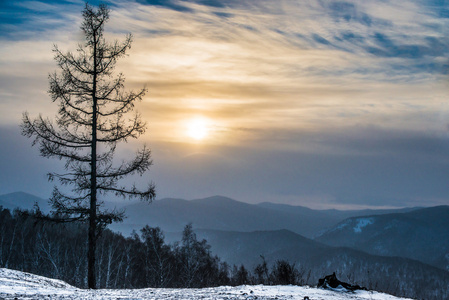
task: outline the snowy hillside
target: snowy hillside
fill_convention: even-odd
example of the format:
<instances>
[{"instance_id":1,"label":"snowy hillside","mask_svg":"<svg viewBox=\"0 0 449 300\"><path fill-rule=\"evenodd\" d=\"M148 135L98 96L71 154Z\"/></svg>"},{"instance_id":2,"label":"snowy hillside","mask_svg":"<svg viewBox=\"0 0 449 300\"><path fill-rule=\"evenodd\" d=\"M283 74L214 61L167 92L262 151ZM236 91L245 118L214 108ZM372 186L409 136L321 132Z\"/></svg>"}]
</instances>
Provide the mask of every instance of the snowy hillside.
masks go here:
<instances>
[{"instance_id":1,"label":"snowy hillside","mask_svg":"<svg viewBox=\"0 0 449 300\"><path fill-rule=\"evenodd\" d=\"M398 256L415 260L428 264L449 272L449 206L438 206L415 210L411 212L395 214L389 214L366 217L356 217L347 219L315 238L315 240L333 247L346 247L358 250L374 255L396 257Z\"/></svg>"},{"instance_id":2,"label":"snowy hillside","mask_svg":"<svg viewBox=\"0 0 449 300\"><path fill-rule=\"evenodd\" d=\"M0 299L107 299L214 299L256 299L260 300L267 299L298 299L302 300L307 296L311 300L363 299L384 300L404 299L376 292L360 291L353 293L349 293L325 290L308 287L288 286L265 286L261 285L255 286L222 287L198 289L155 289L151 288L147 289L125 290L86 290L75 288L61 281L13 270L0 268Z\"/></svg>"}]
</instances>

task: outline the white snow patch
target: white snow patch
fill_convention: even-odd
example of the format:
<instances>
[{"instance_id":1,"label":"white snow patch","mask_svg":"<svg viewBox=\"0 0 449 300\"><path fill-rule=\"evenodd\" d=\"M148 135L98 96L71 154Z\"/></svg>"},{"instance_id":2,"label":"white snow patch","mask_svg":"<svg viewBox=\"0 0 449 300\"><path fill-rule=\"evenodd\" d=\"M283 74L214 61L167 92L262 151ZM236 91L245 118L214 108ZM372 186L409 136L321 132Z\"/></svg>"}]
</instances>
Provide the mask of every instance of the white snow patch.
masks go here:
<instances>
[{"instance_id":1,"label":"white snow patch","mask_svg":"<svg viewBox=\"0 0 449 300\"><path fill-rule=\"evenodd\" d=\"M0 299L109 299L153 299L166 300L170 299L209 300L250 300L255 299L262 300L275 299L284 300L288 299L297 300L303 300L306 295L311 299L342 300L370 299L375 300L393 300L404 299L381 293L369 291L357 291L354 293L349 293L319 289L310 287L288 286L263 286L265 285L232 287L226 286L213 288L193 289L162 289L158 288L138 289L116 290L87 290L79 289L69 285L64 282L14 270L0 269Z\"/></svg>"},{"instance_id":2,"label":"white snow patch","mask_svg":"<svg viewBox=\"0 0 449 300\"><path fill-rule=\"evenodd\" d=\"M336 230L340 230L348 226L349 224L349 222L347 221L345 222L344 222L338 225L335 229Z\"/></svg>"},{"instance_id":3,"label":"white snow patch","mask_svg":"<svg viewBox=\"0 0 449 300\"><path fill-rule=\"evenodd\" d=\"M340 231L349 225L350 222L348 221L346 221L339 224L339 225L333 228L327 230L323 230L316 235L316 237L318 237L322 236L326 234L329 234L336 231Z\"/></svg>"},{"instance_id":4,"label":"white snow patch","mask_svg":"<svg viewBox=\"0 0 449 300\"><path fill-rule=\"evenodd\" d=\"M369 225L374 223L374 219L372 218L358 218L357 220L356 218L356 223L353 229L355 233L361 233L363 228Z\"/></svg>"}]
</instances>

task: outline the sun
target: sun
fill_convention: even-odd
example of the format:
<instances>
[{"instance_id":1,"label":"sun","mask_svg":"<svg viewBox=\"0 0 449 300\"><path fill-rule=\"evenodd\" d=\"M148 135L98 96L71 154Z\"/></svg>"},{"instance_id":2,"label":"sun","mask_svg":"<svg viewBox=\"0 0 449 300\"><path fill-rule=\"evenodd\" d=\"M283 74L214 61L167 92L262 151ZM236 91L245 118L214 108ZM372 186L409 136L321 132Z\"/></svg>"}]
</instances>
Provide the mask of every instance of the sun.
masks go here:
<instances>
[{"instance_id":1,"label":"sun","mask_svg":"<svg viewBox=\"0 0 449 300\"><path fill-rule=\"evenodd\" d=\"M204 118L198 117L187 122L187 135L192 138L198 141L200 141L204 139L208 136L210 130L210 126L208 120Z\"/></svg>"}]
</instances>

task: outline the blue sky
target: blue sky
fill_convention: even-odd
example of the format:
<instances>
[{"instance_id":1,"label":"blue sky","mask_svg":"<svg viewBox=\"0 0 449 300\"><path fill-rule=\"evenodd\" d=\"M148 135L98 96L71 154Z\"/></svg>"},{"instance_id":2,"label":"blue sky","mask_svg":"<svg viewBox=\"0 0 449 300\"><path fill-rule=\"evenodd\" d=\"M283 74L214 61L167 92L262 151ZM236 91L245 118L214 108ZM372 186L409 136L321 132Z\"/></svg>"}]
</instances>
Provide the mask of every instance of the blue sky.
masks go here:
<instances>
[{"instance_id":1,"label":"blue sky","mask_svg":"<svg viewBox=\"0 0 449 300\"><path fill-rule=\"evenodd\" d=\"M131 32L135 38L128 57L119 62L117 70L125 74L128 89L136 89L145 86L150 90L137 108L148 123L148 131L141 139L123 146L120 153L124 156L136 146L145 143L151 147L155 165L142 181L150 179L157 185L158 197L198 198L219 194L252 203L266 201L295 204L318 208L388 207L449 204L449 134L448 82L449 74L449 0L384 1L202 0L146 0L126 1L106 1L111 9L111 17L106 29L108 39L123 39L125 34ZM0 194L21 190L46 198L53 186L45 181L45 174L54 168L60 168L59 162L44 159L19 132L22 111L52 117L57 110L47 94L49 73L58 70L51 51L54 43L65 51L74 50L82 38L79 28L84 1L3 1L0 5L0 152ZM201 140L193 138L186 129L199 121L207 133Z\"/></svg>"}]
</instances>

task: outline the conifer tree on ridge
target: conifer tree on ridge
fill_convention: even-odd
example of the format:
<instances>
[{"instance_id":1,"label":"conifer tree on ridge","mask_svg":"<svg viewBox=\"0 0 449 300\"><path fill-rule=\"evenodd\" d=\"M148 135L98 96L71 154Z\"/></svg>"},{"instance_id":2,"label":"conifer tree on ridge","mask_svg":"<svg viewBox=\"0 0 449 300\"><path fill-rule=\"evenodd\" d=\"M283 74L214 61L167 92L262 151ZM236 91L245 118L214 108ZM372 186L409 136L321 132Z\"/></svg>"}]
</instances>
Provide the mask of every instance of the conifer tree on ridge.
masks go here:
<instances>
[{"instance_id":1,"label":"conifer tree on ridge","mask_svg":"<svg viewBox=\"0 0 449 300\"><path fill-rule=\"evenodd\" d=\"M113 162L117 143L126 142L132 138L137 138L145 132L146 124L136 112L130 119L127 115L133 111L135 102L140 101L146 92L145 88L137 92L124 92L124 74L113 75L113 70L118 59L124 56L131 45L132 37L129 33L122 43L117 42L109 43L103 38L104 26L109 18L109 8L102 4L96 10L86 3L83 13L83 22L81 27L86 41L79 44L76 53L69 52L64 53L56 46L54 47L55 59L62 72L49 75L51 101L59 103L59 111L54 122L40 115L35 119L31 119L27 113L23 113L23 121L21 125L23 135L33 139L33 145L38 144L41 156L48 158L57 158L65 161L65 173L48 173L49 181L57 179L61 185L70 187L71 192L62 191L55 186L50 200L53 211L52 220L60 222L84 221L89 223L88 238L88 288L96 288L95 271L95 255L97 238L108 224L123 220L124 212L105 210L99 197L111 193L126 198L137 198L151 202L155 196L155 186L150 182L145 190L139 190L134 184L130 187L123 186L122 179L133 174L141 175L149 169L152 163L150 150L145 146L137 152L134 158L117 166Z\"/></svg>"}]
</instances>

